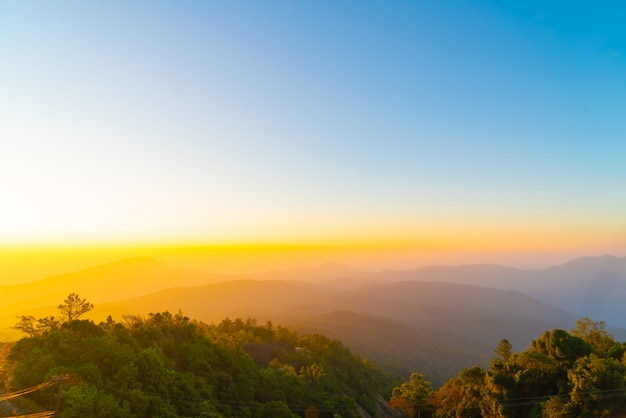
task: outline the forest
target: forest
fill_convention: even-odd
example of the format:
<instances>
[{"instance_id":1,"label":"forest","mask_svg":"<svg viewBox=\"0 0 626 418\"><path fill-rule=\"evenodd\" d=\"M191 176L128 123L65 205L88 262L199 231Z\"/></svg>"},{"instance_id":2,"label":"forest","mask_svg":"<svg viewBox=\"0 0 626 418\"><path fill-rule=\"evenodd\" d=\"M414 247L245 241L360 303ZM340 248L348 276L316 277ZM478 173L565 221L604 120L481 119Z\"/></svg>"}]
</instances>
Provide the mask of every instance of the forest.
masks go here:
<instances>
[{"instance_id":1,"label":"forest","mask_svg":"<svg viewBox=\"0 0 626 418\"><path fill-rule=\"evenodd\" d=\"M301 335L270 322L261 325L252 319L225 319L218 324L208 324L190 319L182 314L165 312L150 314L145 317L125 316L120 322L110 318L98 324L80 317L94 306L73 293L59 306L60 316L41 318L22 316L16 327L28 335L15 343L4 343L0 376L7 391L19 390L64 376L59 402L59 417L172 417L356 417L377 414L379 400L386 399L397 381L355 356L338 341L317 334ZM34 404L43 409L51 409L56 401L57 389L53 387L29 395Z\"/></svg>"},{"instance_id":2,"label":"forest","mask_svg":"<svg viewBox=\"0 0 626 418\"><path fill-rule=\"evenodd\" d=\"M465 369L434 392L421 373L412 374L409 381L393 389L390 404L411 417L463 418L479 417L512 418L534 417L559 418L624 416L626 390L624 386L626 369L626 344L615 340L605 329L603 323L585 318L576 322L576 328L569 331L558 329L544 332L538 339L534 340L526 351L513 353L508 340L502 340L494 350L496 356L486 370L478 366Z\"/></svg>"},{"instance_id":3,"label":"forest","mask_svg":"<svg viewBox=\"0 0 626 418\"><path fill-rule=\"evenodd\" d=\"M603 323L584 318L570 331L559 329L543 332L526 351L513 352L511 343L503 339L494 349L494 357L489 367L468 367L436 389L418 370L406 381L379 370L354 354L339 341L320 334L303 334L270 322L259 324L253 319L225 319L217 324L193 320L179 311L176 315L166 311L145 316L126 315L119 321L109 318L99 323L80 318L94 306L74 293L58 306L59 315L40 318L21 316L15 327L27 336L14 343L4 343L1 350L0 379L7 392L17 391L47 382L61 382L28 395L28 403L35 413L58 408L58 417L334 417L376 417L395 416L449 418L493 417L498 418L547 417L551 418L609 417L625 408L626 344L617 340L605 330Z\"/></svg>"}]
</instances>

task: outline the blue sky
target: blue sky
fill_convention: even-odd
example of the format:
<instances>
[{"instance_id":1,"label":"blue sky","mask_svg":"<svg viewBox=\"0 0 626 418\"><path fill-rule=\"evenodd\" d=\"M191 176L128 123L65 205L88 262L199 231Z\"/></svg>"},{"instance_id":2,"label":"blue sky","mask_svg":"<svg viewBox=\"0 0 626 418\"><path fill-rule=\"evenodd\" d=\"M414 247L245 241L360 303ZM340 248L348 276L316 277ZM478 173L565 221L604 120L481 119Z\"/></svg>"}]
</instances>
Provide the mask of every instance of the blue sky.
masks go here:
<instances>
[{"instance_id":1,"label":"blue sky","mask_svg":"<svg viewBox=\"0 0 626 418\"><path fill-rule=\"evenodd\" d=\"M415 242L438 240L461 247L471 241L492 249L501 244L513 248L549 241L551 246L576 245L591 252L625 250L626 150L626 33L622 3L534 2L365 2L361 1L177 2L148 1L66 2L0 2L0 185L7 200L0 206L0 241L9 243L108 241L281 242L394 241Z\"/></svg>"}]
</instances>

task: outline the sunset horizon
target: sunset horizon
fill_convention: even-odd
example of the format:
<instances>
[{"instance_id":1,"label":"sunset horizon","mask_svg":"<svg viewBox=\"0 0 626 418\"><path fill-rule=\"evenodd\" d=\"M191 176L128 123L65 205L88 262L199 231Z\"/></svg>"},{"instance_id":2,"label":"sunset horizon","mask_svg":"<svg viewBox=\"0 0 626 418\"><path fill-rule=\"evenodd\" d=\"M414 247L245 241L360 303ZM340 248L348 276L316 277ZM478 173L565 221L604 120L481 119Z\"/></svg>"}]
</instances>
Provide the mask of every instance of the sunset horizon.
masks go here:
<instances>
[{"instance_id":1,"label":"sunset horizon","mask_svg":"<svg viewBox=\"0 0 626 418\"><path fill-rule=\"evenodd\" d=\"M300 418L617 417L626 415L626 3L528 0L400 1L337 0L191 1L154 0L50 1L1 0L0 13L0 416L73 418Z\"/></svg>"},{"instance_id":2,"label":"sunset horizon","mask_svg":"<svg viewBox=\"0 0 626 418\"><path fill-rule=\"evenodd\" d=\"M427 249L408 246L400 247L329 245L252 245L153 245L135 245L25 246L0 246L0 264L3 270L3 285L27 283L54 276L79 271L126 260L144 257L153 259L171 268L199 270L209 273L236 276L304 268L312 268L330 264L343 265L360 271L409 270L438 265L453 266L493 264L524 270L537 270L563 264L582 257L594 257L608 255L616 257L625 257L620 251L583 248L555 248L547 250L519 249L453 249L447 248Z\"/></svg>"},{"instance_id":3,"label":"sunset horizon","mask_svg":"<svg viewBox=\"0 0 626 418\"><path fill-rule=\"evenodd\" d=\"M484 2L462 4L248 3L240 8L226 3L150 3L46 4L34 9L12 1L0 5L0 43L7 62L0 70L5 83L0 88L0 184L4 198L0 207L0 252L39 254L39 261L64 252L82 254L84 262L59 263L74 268L125 257L159 254L176 265L187 263L221 271L248 271L330 261L383 268L440 263L499 263L526 267L554 264L579 256L603 254L626 255L626 217L624 142L624 30L607 8L592 13L581 7L538 4L512 5Z\"/></svg>"}]
</instances>

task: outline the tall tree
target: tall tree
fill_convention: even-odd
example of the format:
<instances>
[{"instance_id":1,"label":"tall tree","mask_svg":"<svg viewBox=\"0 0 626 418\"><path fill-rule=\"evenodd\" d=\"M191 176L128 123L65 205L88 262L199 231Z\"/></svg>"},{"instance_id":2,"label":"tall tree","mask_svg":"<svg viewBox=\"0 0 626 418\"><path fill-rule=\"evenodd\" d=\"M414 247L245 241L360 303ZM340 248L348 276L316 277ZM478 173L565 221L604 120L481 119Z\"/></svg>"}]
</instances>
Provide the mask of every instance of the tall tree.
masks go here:
<instances>
[{"instance_id":1,"label":"tall tree","mask_svg":"<svg viewBox=\"0 0 626 418\"><path fill-rule=\"evenodd\" d=\"M61 313L63 319L68 322L79 318L86 313L90 311L94 308L94 305L85 299L81 299L78 295L74 293L70 293L63 303L57 306L57 308Z\"/></svg>"},{"instance_id":2,"label":"tall tree","mask_svg":"<svg viewBox=\"0 0 626 418\"><path fill-rule=\"evenodd\" d=\"M494 350L495 353L501 357L505 361L506 361L511 357L512 353L512 344L506 339L502 339L498 345Z\"/></svg>"}]
</instances>

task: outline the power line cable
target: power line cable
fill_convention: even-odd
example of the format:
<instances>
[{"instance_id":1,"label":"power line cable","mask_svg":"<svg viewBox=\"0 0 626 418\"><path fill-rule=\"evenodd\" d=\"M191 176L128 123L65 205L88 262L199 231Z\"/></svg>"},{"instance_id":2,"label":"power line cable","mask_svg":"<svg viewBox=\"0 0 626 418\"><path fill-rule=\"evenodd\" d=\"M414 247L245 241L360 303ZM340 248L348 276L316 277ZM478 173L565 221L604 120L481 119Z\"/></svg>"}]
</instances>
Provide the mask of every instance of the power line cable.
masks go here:
<instances>
[{"instance_id":1,"label":"power line cable","mask_svg":"<svg viewBox=\"0 0 626 418\"><path fill-rule=\"evenodd\" d=\"M26 395L53 385L58 383L58 380L53 380L51 381L45 382L35 386L17 391L6 394L0 395L0 402L15 398L21 396Z\"/></svg>"},{"instance_id":2,"label":"power line cable","mask_svg":"<svg viewBox=\"0 0 626 418\"><path fill-rule=\"evenodd\" d=\"M30 414L15 416L10 416L13 418L43 418L54 417L55 413L55 411L45 411L47 412L42 412Z\"/></svg>"}]
</instances>

